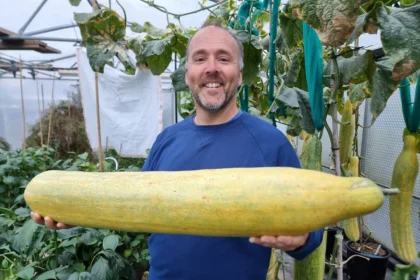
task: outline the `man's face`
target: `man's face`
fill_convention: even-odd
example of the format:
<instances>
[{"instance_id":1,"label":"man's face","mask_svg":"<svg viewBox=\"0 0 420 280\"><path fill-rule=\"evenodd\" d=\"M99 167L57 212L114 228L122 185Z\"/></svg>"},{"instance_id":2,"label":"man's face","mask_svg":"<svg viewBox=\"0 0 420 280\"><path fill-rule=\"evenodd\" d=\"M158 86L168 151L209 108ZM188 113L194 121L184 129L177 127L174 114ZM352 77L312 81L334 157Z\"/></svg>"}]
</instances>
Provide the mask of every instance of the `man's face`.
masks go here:
<instances>
[{"instance_id":1,"label":"man's face","mask_svg":"<svg viewBox=\"0 0 420 280\"><path fill-rule=\"evenodd\" d=\"M217 27L210 26L201 30L195 35L190 43L188 62L185 79L192 92L197 105L205 110L214 112L222 110L229 102L236 102L234 99L236 93L236 89L242 82L242 72L239 66L239 50L235 40L227 31Z\"/></svg>"}]
</instances>

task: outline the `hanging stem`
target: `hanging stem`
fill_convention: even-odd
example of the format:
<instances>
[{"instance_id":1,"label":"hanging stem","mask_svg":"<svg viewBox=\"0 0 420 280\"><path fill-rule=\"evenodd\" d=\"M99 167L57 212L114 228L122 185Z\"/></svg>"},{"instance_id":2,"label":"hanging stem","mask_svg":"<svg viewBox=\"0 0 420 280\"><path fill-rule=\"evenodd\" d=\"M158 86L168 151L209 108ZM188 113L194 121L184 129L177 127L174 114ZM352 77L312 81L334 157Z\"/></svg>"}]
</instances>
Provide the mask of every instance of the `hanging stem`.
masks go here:
<instances>
[{"instance_id":1,"label":"hanging stem","mask_svg":"<svg viewBox=\"0 0 420 280\"><path fill-rule=\"evenodd\" d=\"M101 129L100 114L99 95L98 75L98 72L95 72L95 81L96 101L96 108L97 120L98 138L98 142L99 148L98 152L99 156L99 172L102 172L103 170L103 157L102 152L101 133Z\"/></svg>"},{"instance_id":2,"label":"hanging stem","mask_svg":"<svg viewBox=\"0 0 420 280\"><path fill-rule=\"evenodd\" d=\"M37 90L38 109L38 110L40 118L40 146L42 150L43 148L43 112L41 112L41 108L40 101L39 91L38 80L36 80Z\"/></svg>"},{"instance_id":3,"label":"hanging stem","mask_svg":"<svg viewBox=\"0 0 420 280\"><path fill-rule=\"evenodd\" d=\"M48 148L50 145L51 136L52 132L52 117L54 109L54 96L55 78L55 72L54 75L52 89L51 97L50 108L49 125L48 131L47 144Z\"/></svg>"},{"instance_id":4,"label":"hanging stem","mask_svg":"<svg viewBox=\"0 0 420 280\"><path fill-rule=\"evenodd\" d=\"M22 61L20 56L20 64L19 62L20 68L20 80L21 98L22 113L23 123L23 150L25 153L26 149L26 121L25 114L24 101L23 90L22 65Z\"/></svg>"}]
</instances>

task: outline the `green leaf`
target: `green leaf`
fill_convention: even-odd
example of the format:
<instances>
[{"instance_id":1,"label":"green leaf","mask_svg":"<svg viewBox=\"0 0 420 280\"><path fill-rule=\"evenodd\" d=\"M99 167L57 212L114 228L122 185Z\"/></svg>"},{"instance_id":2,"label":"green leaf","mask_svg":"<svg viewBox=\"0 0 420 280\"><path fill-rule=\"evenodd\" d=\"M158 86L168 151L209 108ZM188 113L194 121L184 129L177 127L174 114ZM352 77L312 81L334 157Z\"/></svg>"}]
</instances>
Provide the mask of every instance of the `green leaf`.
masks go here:
<instances>
[{"instance_id":1,"label":"green leaf","mask_svg":"<svg viewBox=\"0 0 420 280\"><path fill-rule=\"evenodd\" d=\"M53 279L57 279L56 276L56 275L55 271L49 270L51 271L47 271L43 273L36 277L35 278L34 280L44 280Z\"/></svg>"},{"instance_id":2,"label":"green leaf","mask_svg":"<svg viewBox=\"0 0 420 280\"><path fill-rule=\"evenodd\" d=\"M346 85L352 83L356 84L365 82L372 79L376 69L375 60L372 51L367 50L364 54L357 56L349 58L337 57L338 66L340 74L341 80L341 85L339 86ZM334 61L330 59L329 65L324 72L324 76L331 76L331 65Z\"/></svg>"},{"instance_id":3,"label":"green leaf","mask_svg":"<svg viewBox=\"0 0 420 280\"><path fill-rule=\"evenodd\" d=\"M412 84L417 84L418 80L420 77L420 70L417 70L417 71L409 76L408 77L409 82Z\"/></svg>"},{"instance_id":4,"label":"green leaf","mask_svg":"<svg viewBox=\"0 0 420 280\"><path fill-rule=\"evenodd\" d=\"M80 4L81 0L69 0L69 1L72 6L78 6Z\"/></svg>"},{"instance_id":5,"label":"green leaf","mask_svg":"<svg viewBox=\"0 0 420 280\"><path fill-rule=\"evenodd\" d=\"M377 19L380 25L381 33L380 33L384 51L387 56L392 58L396 63L393 69L391 78L395 81L400 82L402 79L418 70L420 67L420 47L419 49L420 34L418 30L420 30L420 5L415 5L404 9L391 7L381 7L378 12ZM390 13L386 12L389 8Z\"/></svg>"},{"instance_id":6,"label":"green leaf","mask_svg":"<svg viewBox=\"0 0 420 280\"><path fill-rule=\"evenodd\" d=\"M68 280L79 280L79 278L80 272L75 272L72 274L71 275Z\"/></svg>"},{"instance_id":7,"label":"green leaf","mask_svg":"<svg viewBox=\"0 0 420 280\"><path fill-rule=\"evenodd\" d=\"M26 280L28 280L32 279L32 275L33 276L35 271L33 267L29 266L26 266L25 268L18 273L17 272L17 276L18 276Z\"/></svg>"},{"instance_id":8,"label":"green leaf","mask_svg":"<svg viewBox=\"0 0 420 280\"><path fill-rule=\"evenodd\" d=\"M142 56L146 57L147 65L152 73L155 75L159 75L163 73L169 65L172 59L172 48L171 44L172 36L169 36L160 40L156 40L148 41L144 43L144 48L142 52Z\"/></svg>"},{"instance_id":9,"label":"green leaf","mask_svg":"<svg viewBox=\"0 0 420 280\"><path fill-rule=\"evenodd\" d=\"M370 96L370 95L367 88L367 82L365 83L355 84L351 84L349 88L349 98L352 104L353 108L353 110L355 110L362 104L364 100Z\"/></svg>"},{"instance_id":10,"label":"green leaf","mask_svg":"<svg viewBox=\"0 0 420 280\"><path fill-rule=\"evenodd\" d=\"M106 10L99 14L95 15L94 13L88 14L75 14L75 19L80 29L82 37L82 42L86 47L90 64L93 70L102 73L106 64L111 64L111 60L115 55L127 69L125 70L131 70L136 67L131 62L127 52L125 37L125 21L114 11Z\"/></svg>"},{"instance_id":11,"label":"green leaf","mask_svg":"<svg viewBox=\"0 0 420 280\"><path fill-rule=\"evenodd\" d=\"M154 26L149 22L145 22L145 23L142 28L142 32L146 32L147 33L149 38L154 39L161 39L173 31L169 30L171 29L163 29L157 28Z\"/></svg>"},{"instance_id":12,"label":"green leaf","mask_svg":"<svg viewBox=\"0 0 420 280\"><path fill-rule=\"evenodd\" d=\"M321 42L327 46L338 47L346 42L354 30L358 16L359 10L360 0L355 0L351 1L345 0L315 0L311 1L301 0L290 0L292 7L299 18L303 20L311 27L315 30L320 38Z\"/></svg>"},{"instance_id":13,"label":"green leaf","mask_svg":"<svg viewBox=\"0 0 420 280\"><path fill-rule=\"evenodd\" d=\"M97 261L95 263L92 268L91 274L91 278L95 279L108 280L112 280L114 279L113 275L114 276L107 260L102 257L99 257Z\"/></svg>"},{"instance_id":14,"label":"green leaf","mask_svg":"<svg viewBox=\"0 0 420 280\"><path fill-rule=\"evenodd\" d=\"M292 53L291 54L291 64L289 68L287 73L283 76L284 84L288 87L294 87L295 84L298 79L299 75L301 72L301 68L304 67L304 54L302 50L301 49L297 49Z\"/></svg>"},{"instance_id":15,"label":"green leaf","mask_svg":"<svg viewBox=\"0 0 420 280\"><path fill-rule=\"evenodd\" d=\"M258 75L260 71L260 66L262 62L262 52L263 48L261 44L258 40L256 36L250 34L246 31L241 30L236 32L243 46L244 52L244 66L242 76L243 83L250 86Z\"/></svg>"},{"instance_id":16,"label":"green leaf","mask_svg":"<svg viewBox=\"0 0 420 280\"><path fill-rule=\"evenodd\" d=\"M47 230L46 228L35 223L32 219L25 220L25 222L19 232L19 233L14 240L13 245L13 249L21 254L25 254L31 257L35 250L38 250L42 240Z\"/></svg>"},{"instance_id":17,"label":"green leaf","mask_svg":"<svg viewBox=\"0 0 420 280\"><path fill-rule=\"evenodd\" d=\"M185 71L186 71L185 67L185 63L180 63L179 67L174 71L173 71L170 75L172 81L172 85L173 85L176 92L185 91L189 91L189 88L185 81Z\"/></svg>"},{"instance_id":18,"label":"green leaf","mask_svg":"<svg viewBox=\"0 0 420 280\"><path fill-rule=\"evenodd\" d=\"M115 251L119 243L119 237L116 235L108 235L110 236L106 236L103 241L103 249L105 250L109 249L113 251Z\"/></svg>"},{"instance_id":19,"label":"green leaf","mask_svg":"<svg viewBox=\"0 0 420 280\"><path fill-rule=\"evenodd\" d=\"M11 176L8 176L3 178L3 183L7 185L12 185L14 184L16 180L15 177Z\"/></svg>"},{"instance_id":20,"label":"green leaf","mask_svg":"<svg viewBox=\"0 0 420 280\"><path fill-rule=\"evenodd\" d=\"M4 213L5 214L9 217L12 218L17 217L17 214L16 214L11 210L7 208L4 208L0 207L0 213Z\"/></svg>"},{"instance_id":21,"label":"green leaf","mask_svg":"<svg viewBox=\"0 0 420 280\"><path fill-rule=\"evenodd\" d=\"M374 120L381 114L385 107L386 103L389 98L398 88L399 82L392 79L393 67L396 64L390 59L380 62L376 62L377 69L373 77L372 82L369 83L369 91L371 92L371 96L370 111Z\"/></svg>"},{"instance_id":22,"label":"green leaf","mask_svg":"<svg viewBox=\"0 0 420 280\"><path fill-rule=\"evenodd\" d=\"M288 110L289 114L295 115L297 118L294 119L294 121L298 121L301 128L302 128L309 133L313 133L315 132L310 105L308 93L298 88L290 88L284 87L277 98L292 110Z\"/></svg>"},{"instance_id":23,"label":"green leaf","mask_svg":"<svg viewBox=\"0 0 420 280\"><path fill-rule=\"evenodd\" d=\"M74 20L77 22L75 23L82 24L87 23L89 20L95 17L100 14L100 10L96 10L90 13L74 13Z\"/></svg>"},{"instance_id":24,"label":"green leaf","mask_svg":"<svg viewBox=\"0 0 420 280\"><path fill-rule=\"evenodd\" d=\"M301 20L290 15L284 13L280 13L279 19L280 29L281 30L280 34L289 51L293 51L296 48L302 46L303 37L302 24L302 20Z\"/></svg>"},{"instance_id":25,"label":"green leaf","mask_svg":"<svg viewBox=\"0 0 420 280\"><path fill-rule=\"evenodd\" d=\"M376 34L378 29L379 28L375 25L371 23L371 20L376 20L376 14L378 10L380 7L380 5L374 5L372 9L368 12L360 15L357 20L356 25L351 35L346 43L346 45L350 45L351 44L364 33L372 34Z\"/></svg>"},{"instance_id":26,"label":"green leaf","mask_svg":"<svg viewBox=\"0 0 420 280\"><path fill-rule=\"evenodd\" d=\"M171 43L172 47L173 45L174 52L177 52L181 57L185 57L189 38L187 37L182 34L177 32L172 38Z\"/></svg>"}]
</instances>

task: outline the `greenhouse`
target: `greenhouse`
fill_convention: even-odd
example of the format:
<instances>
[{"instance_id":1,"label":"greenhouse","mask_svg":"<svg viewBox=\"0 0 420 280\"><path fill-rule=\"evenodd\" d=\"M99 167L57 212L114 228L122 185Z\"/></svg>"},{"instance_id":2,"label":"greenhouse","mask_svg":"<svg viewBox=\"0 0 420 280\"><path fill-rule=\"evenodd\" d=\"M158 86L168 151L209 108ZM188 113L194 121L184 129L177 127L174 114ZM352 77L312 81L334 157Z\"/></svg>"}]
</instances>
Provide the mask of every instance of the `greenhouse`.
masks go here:
<instances>
[{"instance_id":1,"label":"greenhouse","mask_svg":"<svg viewBox=\"0 0 420 280\"><path fill-rule=\"evenodd\" d=\"M83 280L239 279L244 280L420 280L420 47L420 0L387 1L265 0L3 0L0 15L0 280Z\"/></svg>"}]
</instances>

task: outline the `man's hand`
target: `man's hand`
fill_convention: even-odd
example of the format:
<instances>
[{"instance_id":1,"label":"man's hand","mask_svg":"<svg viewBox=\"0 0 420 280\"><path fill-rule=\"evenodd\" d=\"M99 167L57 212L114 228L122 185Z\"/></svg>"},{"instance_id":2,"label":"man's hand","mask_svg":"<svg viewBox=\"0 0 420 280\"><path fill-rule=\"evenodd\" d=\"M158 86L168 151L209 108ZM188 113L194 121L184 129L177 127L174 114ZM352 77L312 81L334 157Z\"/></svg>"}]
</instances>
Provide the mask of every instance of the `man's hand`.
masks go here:
<instances>
[{"instance_id":1,"label":"man's hand","mask_svg":"<svg viewBox=\"0 0 420 280\"><path fill-rule=\"evenodd\" d=\"M267 247L278 249L284 251L292 251L304 245L309 237L309 233L305 233L307 234L296 236L262 236L258 238L259 237L251 237L249 241L252 243L258 244Z\"/></svg>"},{"instance_id":2,"label":"man's hand","mask_svg":"<svg viewBox=\"0 0 420 280\"><path fill-rule=\"evenodd\" d=\"M36 212L31 212L31 218L37 223L41 225L44 225L50 229L54 230L67 229L72 228L73 226L58 222L57 224L53 219L49 218L51 217L46 217L44 218Z\"/></svg>"}]
</instances>

